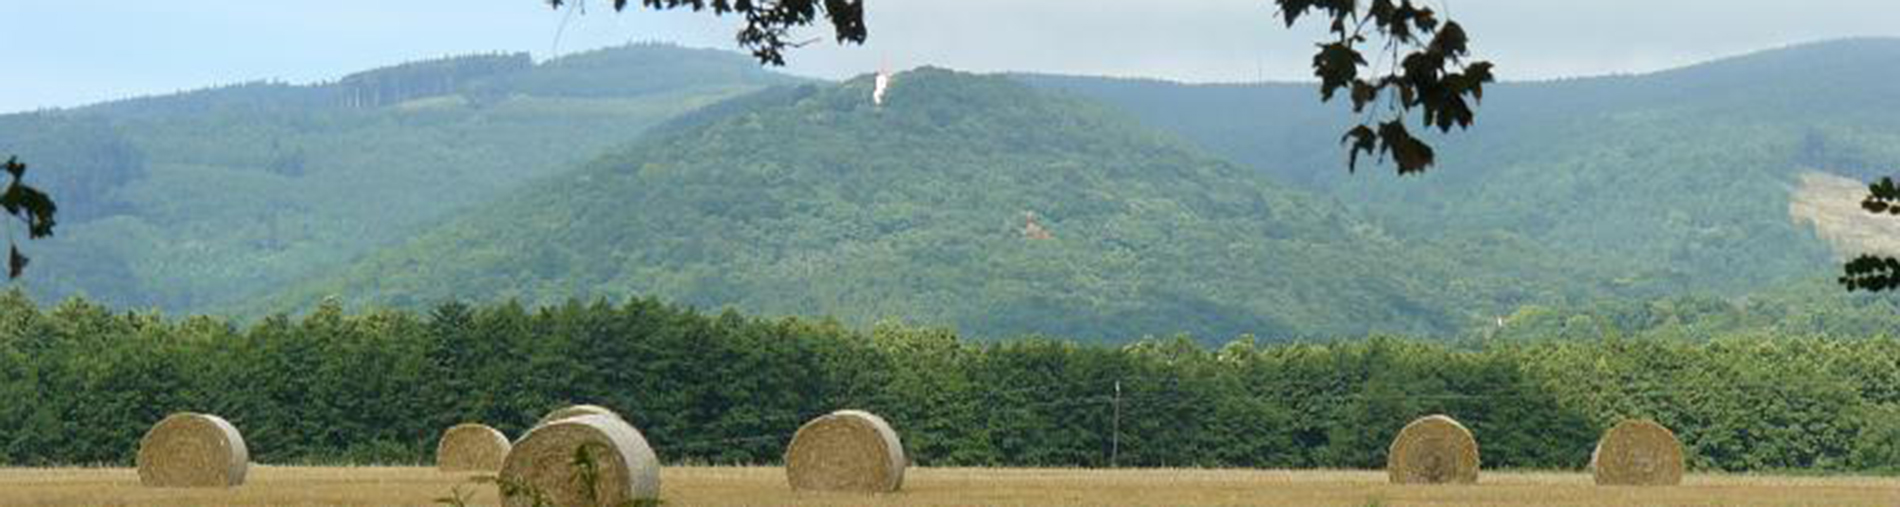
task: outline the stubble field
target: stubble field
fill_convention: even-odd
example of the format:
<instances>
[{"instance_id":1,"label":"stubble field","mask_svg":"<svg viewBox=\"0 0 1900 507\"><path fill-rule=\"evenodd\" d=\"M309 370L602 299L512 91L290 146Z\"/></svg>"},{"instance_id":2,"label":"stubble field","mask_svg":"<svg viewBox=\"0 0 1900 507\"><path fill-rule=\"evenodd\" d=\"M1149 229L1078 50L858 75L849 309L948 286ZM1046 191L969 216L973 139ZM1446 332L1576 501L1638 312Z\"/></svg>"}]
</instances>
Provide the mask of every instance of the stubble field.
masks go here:
<instances>
[{"instance_id":1,"label":"stubble field","mask_svg":"<svg viewBox=\"0 0 1900 507\"><path fill-rule=\"evenodd\" d=\"M1900 506L1900 478L1689 475L1682 487L1595 487L1586 473L1487 472L1476 486L1398 486L1387 484L1383 471L985 469L981 468L911 469L901 493L875 496L792 493L786 485L782 469L773 467L670 467L663 472L665 501L670 506L1249 506L1419 506ZM429 506L461 484L472 505L497 505L494 487L465 485L469 475L443 474L430 468L253 466L248 484L232 489L153 489L140 487L132 469L0 469L0 506Z\"/></svg>"}]
</instances>

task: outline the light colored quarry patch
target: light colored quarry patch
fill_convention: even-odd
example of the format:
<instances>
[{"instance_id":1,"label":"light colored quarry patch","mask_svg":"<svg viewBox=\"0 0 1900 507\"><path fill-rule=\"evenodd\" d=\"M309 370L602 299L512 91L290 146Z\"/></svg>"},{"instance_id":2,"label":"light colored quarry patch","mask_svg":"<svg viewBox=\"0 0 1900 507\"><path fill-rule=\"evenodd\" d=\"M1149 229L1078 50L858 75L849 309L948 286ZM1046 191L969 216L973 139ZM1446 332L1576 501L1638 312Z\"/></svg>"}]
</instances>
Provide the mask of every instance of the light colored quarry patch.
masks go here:
<instances>
[{"instance_id":1,"label":"light colored quarry patch","mask_svg":"<svg viewBox=\"0 0 1900 507\"><path fill-rule=\"evenodd\" d=\"M1789 202L1789 215L1796 224L1814 228L1818 236L1829 244L1839 258L1844 259L1866 254L1900 255L1900 216L1875 215L1862 209L1859 205L1868 193L1867 183L1827 173L1809 171L1798 176L1798 185L1791 195Z\"/></svg>"}]
</instances>

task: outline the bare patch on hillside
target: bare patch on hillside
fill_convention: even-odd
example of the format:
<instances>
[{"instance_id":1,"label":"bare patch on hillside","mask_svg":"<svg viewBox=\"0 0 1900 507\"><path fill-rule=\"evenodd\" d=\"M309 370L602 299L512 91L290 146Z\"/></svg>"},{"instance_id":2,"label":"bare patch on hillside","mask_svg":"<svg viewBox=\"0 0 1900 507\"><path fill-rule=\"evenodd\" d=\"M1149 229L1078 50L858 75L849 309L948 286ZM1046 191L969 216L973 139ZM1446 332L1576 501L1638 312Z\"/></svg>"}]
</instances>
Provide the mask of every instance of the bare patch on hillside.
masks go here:
<instances>
[{"instance_id":1,"label":"bare patch on hillside","mask_svg":"<svg viewBox=\"0 0 1900 507\"><path fill-rule=\"evenodd\" d=\"M1826 173L1809 171L1799 175L1799 184L1790 197L1789 214L1794 223L1814 226L1819 237L1828 242L1839 257L1846 258L1866 253L1900 255L1900 217L1870 214L1859 206L1867 191L1867 184L1853 179Z\"/></svg>"}]
</instances>

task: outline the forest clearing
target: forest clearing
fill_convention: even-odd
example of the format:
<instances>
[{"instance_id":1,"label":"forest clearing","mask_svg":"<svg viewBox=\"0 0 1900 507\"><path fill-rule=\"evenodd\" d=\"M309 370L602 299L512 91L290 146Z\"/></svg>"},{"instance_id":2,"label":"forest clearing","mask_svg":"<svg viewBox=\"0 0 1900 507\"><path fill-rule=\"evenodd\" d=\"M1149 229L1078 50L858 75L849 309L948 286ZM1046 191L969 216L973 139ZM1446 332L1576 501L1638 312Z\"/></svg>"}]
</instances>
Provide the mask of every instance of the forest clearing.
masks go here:
<instances>
[{"instance_id":1,"label":"forest clearing","mask_svg":"<svg viewBox=\"0 0 1900 507\"><path fill-rule=\"evenodd\" d=\"M1120 469L916 468L909 471L902 492L878 495L796 492L789 490L782 467L668 467L663 471L665 504L675 506L1071 506L1094 505L1149 506L1210 505L1288 506L1381 506L1448 505L1471 506L1889 506L1900 504L1900 478L1691 474L1677 487L1598 487L1585 472L1484 472L1478 485L1389 485L1385 471L1198 469ZM470 474L443 473L429 467L302 467L254 466L249 482L236 488L191 489L143 488L131 468L0 469L0 506L204 506L433 505L459 486L473 506L497 505L496 488L469 483Z\"/></svg>"}]
</instances>

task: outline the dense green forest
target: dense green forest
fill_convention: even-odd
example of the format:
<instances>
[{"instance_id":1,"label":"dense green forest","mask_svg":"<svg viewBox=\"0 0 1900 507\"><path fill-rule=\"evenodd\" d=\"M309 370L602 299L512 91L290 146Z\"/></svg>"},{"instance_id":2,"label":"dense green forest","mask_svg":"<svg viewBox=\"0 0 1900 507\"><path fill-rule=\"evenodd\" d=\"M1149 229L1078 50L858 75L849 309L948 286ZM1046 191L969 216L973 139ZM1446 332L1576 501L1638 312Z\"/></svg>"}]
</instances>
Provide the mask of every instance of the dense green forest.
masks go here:
<instances>
[{"instance_id":1,"label":"dense green forest","mask_svg":"<svg viewBox=\"0 0 1900 507\"><path fill-rule=\"evenodd\" d=\"M502 196L534 178L555 173L638 136L645 128L693 108L767 86L801 81L762 70L742 54L643 44L580 53L537 63L524 54L478 55L409 63L312 84L253 82L67 109L0 116L0 153L16 154L33 166L28 179L52 192L61 206L58 237L29 247L41 252L23 286L49 299L78 293L121 307L155 307L178 312L219 312L296 280L315 276L475 204Z\"/></svg>"},{"instance_id":2,"label":"dense green forest","mask_svg":"<svg viewBox=\"0 0 1900 507\"><path fill-rule=\"evenodd\" d=\"M1581 468L1600 431L1623 417L1652 417L1678 432L1693 468L1704 470L1884 471L1900 467L1900 345L1890 327L1874 335L1822 325L1806 329L1700 325L1736 315L1832 313L1871 321L1900 322L1890 301L1823 308L1803 298L1757 302L1745 308L1718 301L1666 300L1621 309L1551 309L1515 316L1503 330L1471 335L1456 343L1391 337L1268 345L1245 337L1210 349L1187 337L1136 340L1117 347L1040 336L1002 342L965 340L950 331L891 324L860 331L829 321L702 313L648 299L549 306L442 304L423 314L388 309L349 314L332 302L301 318L271 317L248 325L211 317L172 318L119 311L77 299L42 309L17 291L0 296L0 400L0 465L130 463L141 432L169 411L190 410L221 414L243 430L253 457L261 463L427 463L439 430L462 421L481 421L518 436L545 410L588 401L614 407L641 429L667 463L768 463L778 459L792 432L807 418L843 407L869 408L892 421L918 465L1119 466L1378 467L1395 431L1417 416L1446 412L1473 428L1488 468Z\"/></svg>"},{"instance_id":3,"label":"dense green forest","mask_svg":"<svg viewBox=\"0 0 1900 507\"><path fill-rule=\"evenodd\" d=\"M869 101L869 80L781 89L682 117L636 144L440 227L337 275L299 289L267 310L303 307L329 295L414 308L457 297L488 301L509 297L544 305L575 297L651 295L700 307L726 306L775 315L827 315L858 326L886 318L951 326L976 336L1004 337L1033 331L1093 340L1189 332L1215 341L1247 333L1277 337L1376 331L1451 333L1506 305L1488 298L1501 290L1533 300L1572 282L1547 279L1524 283L1455 263L1450 251L1467 245L1402 244L1377 225L1356 218L1339 205L1278 184L1254 172L1210 157L1097 104L1037 91L1005 78L923 69L899 74L883 107Z\"/></svg>"}]
</instances>

